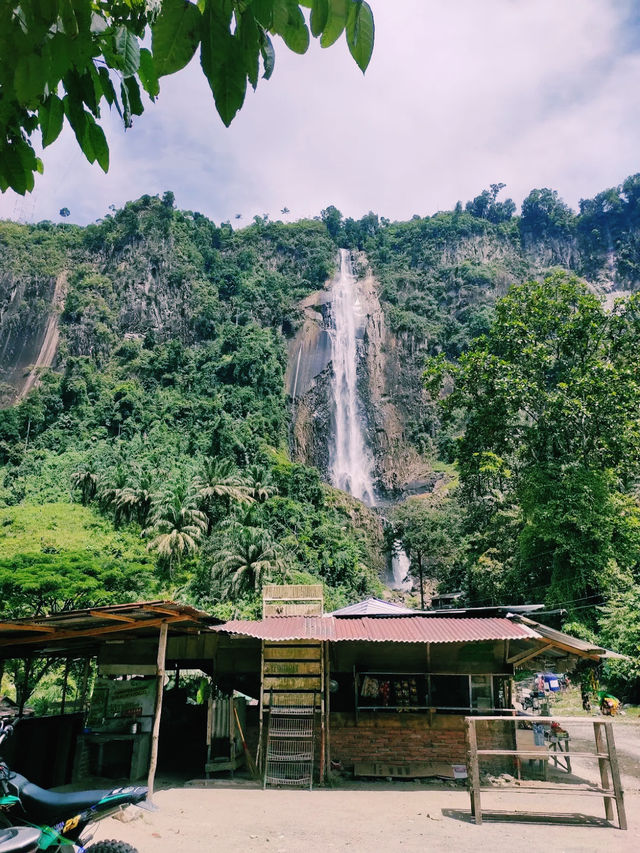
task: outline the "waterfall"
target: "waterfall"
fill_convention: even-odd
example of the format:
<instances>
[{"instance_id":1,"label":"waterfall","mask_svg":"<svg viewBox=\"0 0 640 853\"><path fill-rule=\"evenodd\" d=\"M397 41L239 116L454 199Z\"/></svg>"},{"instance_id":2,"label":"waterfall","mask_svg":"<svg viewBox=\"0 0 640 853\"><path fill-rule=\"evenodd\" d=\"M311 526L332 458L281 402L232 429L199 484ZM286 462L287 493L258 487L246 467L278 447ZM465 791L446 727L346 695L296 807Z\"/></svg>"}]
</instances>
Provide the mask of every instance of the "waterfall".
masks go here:
<instances>
[{"instance_id":1,"label":"waterfall","mask_svg":"<svg viewBox=\"0 0 640 853\"><path fill-rule=\"evenodd\" d=\"M392 589L411 590L413 585L413 581L409 573L410 565L410 561L400 541L396 540L393 544L391 560L391 575L389 585Z\"/></svg>"},{"instance_id":2,"label":"waterfall","mask_svg":"<svg viewBox=\"0 0 640 853\"><path fill-rule=\"evenodd\" d=\"M332 323L331 335L333 374L332 384L335 428L330 451L331 477L333 484L369 505L373 505L375 501L373 481L373 458L365 442L357 385L357 367L358 359L357 338L362 335L365 319L356 291L355 280L352 270L350 253L345 249L340 249L340 267L331 287Z\"/></svg>"}]
</instances>

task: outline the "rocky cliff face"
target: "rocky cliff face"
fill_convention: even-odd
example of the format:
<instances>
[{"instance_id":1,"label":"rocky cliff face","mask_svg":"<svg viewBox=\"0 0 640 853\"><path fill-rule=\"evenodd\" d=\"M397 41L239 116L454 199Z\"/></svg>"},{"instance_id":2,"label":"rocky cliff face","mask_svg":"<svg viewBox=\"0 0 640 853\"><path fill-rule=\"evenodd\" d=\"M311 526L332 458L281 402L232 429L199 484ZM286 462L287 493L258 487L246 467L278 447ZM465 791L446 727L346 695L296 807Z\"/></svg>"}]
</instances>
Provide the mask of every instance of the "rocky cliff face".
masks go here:
<instances>
[{"instance_id":1,"label":"rocky cliff face","mask_svg":"<svg viewBox=\"0 0 640 853\"><path fill-rule=\"evenodd\" d=\"M358 358L359 394L364 410L364 424L367 442L374 455L376 488L382 496L400 493L411 482L430 479L431 467L407 441L404 415L400 406L403 365L395 357L400 351L396 337L389 332L379 297L379 286L369 270L366 275L356 279L357 298L365 318L364 332L357 342ZM333 430L331 342L331 296L328 281L325 289L315 292L298 306L305 318L289 348L287 375L287 388L291 401L291 446L294 457L298 460L318 467L327 480L330 475L329 449ZM367 260L361 255L356 266L361 269Z\"/></svg>"},{"instance_id":2,"label":"rocky cliff face","mask_svg":"<svg viewBox=\"0 0 640 853\"><path fill-rule=\"evenodd\" d=\"M0 405L10 405L26 395L35 382L38 370L52 365L57 351L59 317L63 301L66 282L66 272L56 277L16 277L6 273L0 276Z\"/></svg>"}]
</instances>

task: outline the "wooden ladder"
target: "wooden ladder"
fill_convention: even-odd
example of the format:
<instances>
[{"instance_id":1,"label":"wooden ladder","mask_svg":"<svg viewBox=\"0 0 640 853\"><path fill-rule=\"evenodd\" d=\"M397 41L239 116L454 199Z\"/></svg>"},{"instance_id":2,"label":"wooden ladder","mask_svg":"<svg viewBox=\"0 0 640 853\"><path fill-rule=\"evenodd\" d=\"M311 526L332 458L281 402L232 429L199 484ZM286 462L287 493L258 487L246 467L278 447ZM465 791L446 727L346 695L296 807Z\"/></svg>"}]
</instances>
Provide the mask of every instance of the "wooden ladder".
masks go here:
<instances>
[{"instance_id":1,"label":"wooden ladder","mask_svg":"<svg viewBox=\"0 0 640 853\"><path fill-rule=\"evenodd\" d=\"M260 711L260 741L262 745L265 716L267 720L264 748L260 753L264 786L312 787L315 754L316 717L320 718L320 778L324 773L325 700L324 689L325 676L323 643L316 641L264 641L262 647L262 669Z\"/></svg>"}]
</instances>

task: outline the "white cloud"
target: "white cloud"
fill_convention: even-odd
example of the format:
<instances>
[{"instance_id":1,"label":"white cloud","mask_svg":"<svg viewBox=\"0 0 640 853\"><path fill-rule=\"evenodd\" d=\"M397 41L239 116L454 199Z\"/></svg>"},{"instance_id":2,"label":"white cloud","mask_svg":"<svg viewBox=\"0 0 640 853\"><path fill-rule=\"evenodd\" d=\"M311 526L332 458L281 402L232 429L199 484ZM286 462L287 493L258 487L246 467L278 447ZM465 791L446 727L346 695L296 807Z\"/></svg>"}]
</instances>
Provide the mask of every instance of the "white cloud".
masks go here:
<instances>
[{"instance_id":1,"label":"white cloud","mask_svg":"<svg viewBox=\"0 0 640 853\"><path fill-rule=\"evenodd\" d=\"M163 81L161 97L125 135L114 120L109 121L112 165L108 176L84 163L70 132L45 153L46 174L38 181L35 199L17 203L25 218L54 218L60 206L69 206L74 221L89 222L103 214L109 204L173 188L180 206L202 211L219 222L241 212L245 221L266 212L276 217L285 204L293 216L314 215L331 203L348 215L359 216L371 209L397 220L452 207L457 199L467 200L493 181L503 180L517 202L534 186L552 186L572 205L638 170L640 51L629 39L633 3L619 0L460 0L446 4L437 0L372 0L378 30L373 60L364 78L351 60L343 42L323 52L315 44L306 57L297 57L278 44L276 68L272 81L261 81L228 131L215 114L208 87L196 63L182 73ZM0 198L0 216L15 213L15 198L8 194Z\"/></svg>"}]
</instances>

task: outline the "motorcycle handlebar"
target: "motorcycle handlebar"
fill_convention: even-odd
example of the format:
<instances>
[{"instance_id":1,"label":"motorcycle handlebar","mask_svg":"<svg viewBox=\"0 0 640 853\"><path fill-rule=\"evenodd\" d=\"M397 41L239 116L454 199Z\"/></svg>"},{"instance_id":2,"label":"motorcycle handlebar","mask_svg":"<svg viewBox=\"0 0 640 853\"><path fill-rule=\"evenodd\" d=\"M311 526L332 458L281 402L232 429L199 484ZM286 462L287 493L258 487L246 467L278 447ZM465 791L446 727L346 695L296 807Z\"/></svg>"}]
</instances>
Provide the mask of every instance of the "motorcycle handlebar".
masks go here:
<instances>
[{"instance_id":1,"label":"motorcycle handlebar","mask_svg":"<svg viewBox=\"0 0 640 853\"><path fill-rule=\"evenodd\" d=\"M0 745L12 734L14 730L14 726L10 723L4 723L0 721Z\"/></svg>"}]
</instances>

